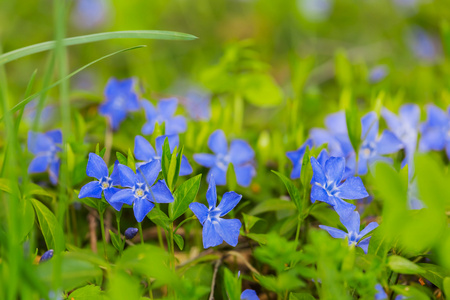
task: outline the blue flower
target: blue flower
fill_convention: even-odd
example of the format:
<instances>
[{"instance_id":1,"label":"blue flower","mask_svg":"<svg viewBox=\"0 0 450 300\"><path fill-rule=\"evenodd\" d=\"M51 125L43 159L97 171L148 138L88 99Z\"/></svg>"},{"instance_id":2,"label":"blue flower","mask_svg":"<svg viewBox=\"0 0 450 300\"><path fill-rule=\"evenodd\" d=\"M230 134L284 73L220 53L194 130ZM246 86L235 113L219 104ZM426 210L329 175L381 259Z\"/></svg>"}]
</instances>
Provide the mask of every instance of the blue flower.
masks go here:
<instances>
[{"instance_id":1,"label":"blue flower","mask_svg":"<svg viewBox=\"0 0 450 300\"><path fill-rule=\"evenodd\" d=\"M142 161L149 162L155 160L161 161L163 151L163 147L164 143L166 137L168 138L169 146L173 153L174 148L179 145L179 139L178 135L169 135L171 136L161 136L155 139L155 143L156 147L156 151L151 145L144 137L140 136L135 136L135 143L134 152L135 158ZM187 159L184 154L181 161L180 170L179 176L183 176L191 174L193 170Z\"/></svg>"},{"instance_id":2,"label":"blue flower","mask_svg":"<svg viewBox=\"0 0 450 300\"><path fill-rule=\"evenodd\" d=\"M361 144L358 156L359 160L358 165L358 174L363 175L367 173L370 165L377 161L382 161L391 162L391 158L383 157L382 155L396 152L404 147L403 146L402 142L391 132L387 130L383 131L382 135L378 139L379 120L375 112L370 112L364 116L361 121L362 125L361 140Z\"/></svg>"},{"instance_id":3,"label":"blue flower","mask_svg":"<svg viewBox=\"0 0 450 300\"><path fill-rule=\"evenodd\" d=\"M151 202L160 203L169 203L174 201L173 196L163 179L156 182L161 169L160 162L156 159L137 168L137 175L127 166L120 164L118 166L120 177L121 186L126 188L114 194L110 200L111 205L117 210L118 205L121 204L133 205L134 214L137 221L142 222L146 215L152 210L155 205Z\"/></svg>"},{"instance_id":4,"label":"blue flower","mask_svg":"<svg viewBox=\"0 0 450 300\"><path fill-rule=\"evenodd\" d=\"M411 175L412 169L412 162L417 143L418 130L420 115L420 109L417 105L413 104L404 104L399 111L399 117L385 108L384 107L381 113L387 124L389 128L402 143L405 150L405 158L402 163L402 168L407 164L411 166L409 170Z\"/></svg>"},{"instance_id":5,"label":"blue flower","mask_svg":"<svg viewBox=\"0 0 450 300\"><path fill-rule=\"evenodd\" d=\"M105 88L105 93L106 101L101 104L99 108L99 114L106 116L113 130L117 130L122 121L127 117L128 112L137 111L140 107L137 93L134 91L135 79L131 78L122 80L118 80L112 77L108 82Z\"/></svg>"},{"instance_id":6,"label":"blue flower","mask_svg":"<svg viewBox=\"0 0 450 300\"><path fill-rule=\"evenodd\" d=\"M160 125L164 122L165 124L165 135L171 135L178 134L186 131L187 127L186 121L183 116L174 116L178 105L178 100L175 98L170 98L166 99L161 99L158 103L156 109L152 103L146 100L142 102L143 108L144 106L147 121L144 125L142 129L142 134L148 135L152 134L156 123Z\"/></svg>"},{"instance_id":7,"label":"blue flower","mask_svg":"<svg viewBox=\"0 0 450 300\"><path fill-rule=\"evenodd\" d=\"M114 187L120 185L119 171L118 168L118 161L116 161L113 171L110 177L107 165L101 157L94 153L90 153L86 169L87 176L96 178L97 180L89 182L81 188L79 193L78 198L82 198L89 197L100 199L103 193L106 200L117 210L121 209L122 204L112 203L110 201L113 195L121 190Z\"/></svg>"},{"instance_id":8,"label":"blue flower","mask_svg":"<svg viewBox=\"0 0 450 300\"><path fill-rule=\"evenodd\" d=\"M301 174L302 165L303 159L306 149L306 147L310 147L310 149L313 145L311 139L308 139L298 150L294 151L290 151L286 153L286 155L291 161L293 165L293 168L291 172L290 177L291 179L295 179L300 178Z\"/></svg>"},{"instance_id":9,"label":"blue flower","mask_svg":"<svg viewBox=\"0 0 450 300\"><path fill-rule=\"evenodd\" d=\"M232 141L229 150L228 145L224 132L221 130L217 130L211 134L208 140L208 146L214 154L201 153L199 154L194 154L194 160L201 165L210 168L211 168L207 176L213 175L217 184L222 185L226 185L226 175L229 163L232 163L235 171L237 182L240 185L246 187L250 185L252 179L255 175L256 171L253 165L254 151L246 141L238 139Z\"/></svg>"},{"instance_id":10,"label":"blue flower","mask_svg":"<svg viewBox=\"0 0 450 300\"><path fill-rule=\"evenodd\" d=\"M415 26L407 33L407 41L414 55L418 58L428 62L433 62L437 58L438 52L434 39L427 31L420 27Z\"/></svg>"},{"instance_id":11,"label":"blue flower","mask_svg":"<svg viewBox=\"0 0 450 300\"><path fill-rule=\"evenodd\" d=\"M137 228L130 227L125 230L124 234L127 240L128 239L132 239L137 234L138 230Z\"/></svg>"},{"instance_id":12,"label":"blue flower","mask_svg":"<svg viewBox=\"0 0 450 300\"><path fill-rule=\"evenodd\" d=\"M377 294L375 296L375 300L379 300L388 299L388 297L386 293L381 285L382 284L376 284L375 287L376 291L377 289Z\"/></svg>"},{"instance_id":13,"label":"blue flower","mask_svg":"<svg viewBox=\"0 0 450 300\"><path fill-rule=\"evenodd\" d=\"M72 16L72 21L77 27L85 29L96 27L104 23L107 18L108 13L109 9L108 1L104 0L77 0Z\"/></svg>"},{"instance_id":14,"label":"blue flower","mask_svg":"<svg viewBox=\"0 0 450 300\"><path fill-rule=\"evenodd\" d=\"M185 104L187 111L192 119L197 120L208 121L211 117L211 108L210 104L211 100L209 95L199 90L191 90L185 96L186 100Z\"/></svg>"},{"instance_id":15,"label":"blue flower","mask_svg":"<svg viewBox=\"0 0 450 300\"><path fill-rule=\"evenodd\" d=\"M447 110L447 113L438 107L434 105L427 105L427 120L422 124L420 129L421 133L421 139L419 143L419 150L422 151L431 151L429 150L440 151L445 148L447 156L450 160L450 105Z\"/></svg>"},{"instance_id":16,"label":"blue flower","mask_svg":"<svg viewBox=\"0 0 450 300\"><path fill-rule=\"evenodd\" d=\"M259 300L259 298L254 290L250 289L247 289L243 291L240 297L241 300Z\"/></svg>"},{"instance_id":17,"label":"blue flower","mask_svg":"<svg viewBox=\"0 0 450 300\"><path fill-rule=\"evenodd\" d=\"M60 160L56 153L61 152L62 136L62 132L59 130L53 130L45 133L37 133L30 131L28 133L28 150L35 155L28 168L28 173L40 173L48 170L50 180L53 184L57 184L58 180L60 165Z\"/></svg>"},{"instance_id":18,"label":"blue flower","mask_svg":"<svg viewBox=\"0 0 450 300\"><path fill-rule=\"evenodd\" d=\"M332 11L332 0L297 0L297 5L299 10L302 14L304 18L311 22L319 22L327 20Z\"/></svg>"},{"instance_id":19,"label":"blue flower","mask_svg":"<svg viewBox=\"0 0 450 300\"><path fill-rule=\"evenodd\" d=\"M371 236L364 239L362 238L379 226L375 221L370 223L360 232L360 216L357 211L353 211L348 217L344 218L340 218L341 222L345 227L347 229L347 233L339 229L334 228L329 226L319 225L319 227L325 230L334 238L348 238L349 245L354 245L359 247L363 249L367 255L369 243Z\"/></svg>"},{"instance_id":20,"label":"blue flower","mask_svg":"<svg viewBox=\"0 0 450 300\"><path fill-rule=\"evenodd\" d=\"M311 157L311 163L313 170L313 177L311 181L312 186L311 193L311 200L313 203L317 200L330 204L341 217L346 217L353 212L356 206L341 199L359 199L369 196L360 178L358 177L351 177L342 182L344 176L345 166L345 159L341 157L331 157L325 162L325 166L323 166L313 157Z\"/></svg>"},{"instance_id":21,"label":"blue flower","mask_svg":"<svg viewBox=\"0 0 450 300\"><path fill-rule=\"evenodd\" d=\"M345 112L341 111L336 113L328 115L325 120L325 124L327 129L318 128L314 128L310 130L310 137L316 147L320 146L324 144L328 144L328 150L330 151L330 155L338 157L343 157L347 159L353 155L354 155L354 150L349 138L348 133L346 121Z\"/></svg>"},{"instance_id":22,"label":"blue flower","mask_svg":"<svg viewBox=\"0 0 450 300\"><path fill-rule=\"evenodd\" d=\"M221 219L238 204L242 197L243 196L233 192L228 192L224 194L219 205L216 208L217 196L216 186L213 176L210 176L209 185L206 196L209 207L209 209L204 205L200 203L191 203L189 207L203 226L203 245L205 249L219 245L224 241L234 247L237 245L239 233L241 226L241 222L237 219Z\"/></svg>"},{"instance_id":23,"label":"blue flower","mask_svg":"<svg viewBox=\"0 0 450 300\"><path fill-rule=\"evenodd\" d=\"M39 263L41 263L49 260L53 257L54 251L55 250L51 249L47 251L41 256L41 257L39 261Z\"/></svg>"},{"instance_id":24,"label":"blue flower","mask_svg":"<svg viewBox=\"0 0 450 300\"><path fill-rule=\"evenodd\" d=\"M389 71L388 67L384 65L380 65L371 69L369 73L368 79L370 83L374 84L379 82L385 78L388 75Z\"/></svg>"}]
</instances>

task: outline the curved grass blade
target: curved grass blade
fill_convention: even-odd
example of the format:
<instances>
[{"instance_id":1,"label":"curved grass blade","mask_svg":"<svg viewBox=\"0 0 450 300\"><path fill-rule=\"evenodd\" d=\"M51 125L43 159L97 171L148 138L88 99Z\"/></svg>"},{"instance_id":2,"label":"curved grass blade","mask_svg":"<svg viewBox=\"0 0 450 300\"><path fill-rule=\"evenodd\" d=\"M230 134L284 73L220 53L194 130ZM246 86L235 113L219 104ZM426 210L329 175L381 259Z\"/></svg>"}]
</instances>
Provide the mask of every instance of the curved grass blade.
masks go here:
<instances>
[{"instance_id":1,"label":"curved grass blade","mask_svg":"<svg viewBox=\"0 0 450 300\"><path fill-rule=\"evenodd\" d=\"M112 39L122 39L126 38L170 40L193 40L198 38L192 35L183 33L167 31L145 30L135 30L131 31L124 31L106 32L68 38L63 39L63 45L66 46L76 45L100 41ZM4 64L23 57L33 54L53 49L56 43L55 41L47 41L11 51L0 55L0 65Z\"/></svg>"},{"instance_id":2,"label":"curved grass blade","mask_svg":"<svg viewBox=\"0 0 450 300\"><path fill-rule=\"evenodd\" d=\"M51 85L34 94L27 97L14 106L9 112L11 114L21 109L33 99L45 92L58 85L62 83L63 81L68 79L90 66L102 60L112 56L123 52L132 50L140 48L147 47L144 45L138 45L140 46L136 46L120 50L104 56L85 65L80 68L69 74L65 77L57 81ZM1 122L3 119L3 115L0 119Z\"/></svg>"}]
</instances>

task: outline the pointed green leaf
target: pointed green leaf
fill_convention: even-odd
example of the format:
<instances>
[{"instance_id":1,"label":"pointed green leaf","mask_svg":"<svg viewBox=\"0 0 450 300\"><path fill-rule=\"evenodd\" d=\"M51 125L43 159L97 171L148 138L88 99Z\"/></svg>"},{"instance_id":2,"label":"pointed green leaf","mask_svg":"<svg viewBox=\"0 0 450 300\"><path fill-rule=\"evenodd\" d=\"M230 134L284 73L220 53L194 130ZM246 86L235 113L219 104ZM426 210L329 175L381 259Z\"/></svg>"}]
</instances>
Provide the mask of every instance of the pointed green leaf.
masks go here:
<instances>
[{"instance_id":1,"label":"pointed green leaf","mask_svg":"<svg viewBox=\"0 0 450 300\"><path fill-rule=\"evenodd\" d=\"M132 151L129 149L128 149L127 166L133 170L133 171L136 170L135 161Z\"/></svg>"},{"instance_id":2,"label":"pointed green leaf","mask_svg":"<svg viewBox=\"0 0 450 300\"><path fill-rule=\"evenodd\" d=\"M282 181L286 187L290 196L292 201L293 201L297 208L300 213L302 210L302 206L300 194L298 189L294 185L291 180L282 174L273 170L271 171L276 174Z\"/></svg>"},{"instance_id":3,"label":"pointed green leaf","mask_svg":"<svg viewBox=\"0 0 450 300\"><path fill-rule=\"evenodd\" d=\"M53 213L43 204L39 201L35 199L30 199L33 205L39 222L40 227L46 243L48 249L54 249L56 253L64 250L64 234L61 226Z\"/></svg>"},{"instance_id":4,"label":"pointed green leaf","mask_svg":"<svg viewBox=\"0 0 450 300\"><path fill-rule=\"evenodd\" d=\"M194 201L200 187L200 185L202 174L200 174L192 178L191 178L183 183L175 190L174 194L174 202L169 204L169 215L171 220L173 221L185 213L188 208L190 203Z\"/></svg>"},{"instance_id":5,"label":"pointed green leaf","mask_svg":"<svg viewBox=\"0 0 450 300\"><path fill-rule=\"evenodd\" d=\"M180 250L183 250L184 246L184 240L182 236L178 234L174 234L174 239L176 243Z\"/></svg>"},{"instance_id":6,"label":"pointed green leaf","mask_svg":"<svg viewBox=\"0 0 450 300\"><path fill-rule=\"evenodd\" d=\"M127 165L127 161L128 163L126 156L119 152L116 152L116 156L120 164L125 165ZM133 171L135 171L134 169Z\"/></svg>"}]
</instances>

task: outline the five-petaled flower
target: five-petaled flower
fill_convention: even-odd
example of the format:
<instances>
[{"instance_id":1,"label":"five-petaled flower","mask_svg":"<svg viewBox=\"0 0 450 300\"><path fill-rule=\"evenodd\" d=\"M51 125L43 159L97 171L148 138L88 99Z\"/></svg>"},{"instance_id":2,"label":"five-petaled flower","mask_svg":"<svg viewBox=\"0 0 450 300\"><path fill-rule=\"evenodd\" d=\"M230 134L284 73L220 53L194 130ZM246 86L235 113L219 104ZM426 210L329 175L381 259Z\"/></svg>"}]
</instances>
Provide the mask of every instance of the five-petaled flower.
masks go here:
<instances>
[{"instance_id":1,"label":"five-petaled flower","mask_svg":"<svg viewBox=\"0 0 450 300\"><path fill-rule=\"evenodd\" d=\"M165 138L168 138L169 146L172 154L175 147L179 145L179 139L178 135L172 135L168 136L163 136L157 137L155 141L155 145L156 151L151 145L144 137L140 136L136 136L135 139L134 155L137 160L148 162L155 160L161 161L163 151L163 147ZM179 176L183 176L191 174L193 170L187 159L185 155L183 155L181 161Z\"/></svg>"},{"instance_id":2,"label":"five-petaled flower","mask_svg":"<svg viewBox=\"0 0 450 300\"><path fill-rule=\"evenodd\" d=\"M363 175L367 173L370 165L377 161L382 161L391 162L391 159L381 155L394 153L403 148L402 142L391 132L387 130L383 131L382 135L378 138L379 121L375 112L370 112L361 119L362 126L361 141L362 141L359 150L358 174Z\"/></svg>"},{"instance_id":3,"label":"five-petaled flower","mask_svg":"<svg viewBox=\"0 0 450 300\"><path fill-rule=\"evenodd\" d=\"M344 199L359 199L369 196L360 178L358 177L349 177L342 182L344 176L345 166L345 159L341 157L330 157L323 166L313 157L311 157L311 163L313 171L313 177L311 181L312 186L311 193L311 200L313 203L317 200L330 204L341 217L347 217L355 209L354 205L343 200Z\"/></svg>"},{"instance_id":4,"label":"five-petaled flower","mask_svg":"<svg viewBox=\"0 0 450 300\"><path fill-rule=\"evenodd\" d=\"M62 137L62 132L59 130L54 130L44 133L37 133L30 131L28 133L28 150L35 155L28 168L28 173L40 173L48 170L50 180L53 184L57 184L58 180L60 165L60 159L57 154L57 153L61 151Z\"/></svg>"},{"instance_id":5,"label":"five-petaled flower","mask_svg":"<svg viewBox=\"0 0 450 300\"><path fill-rule=\"evenodd\" d=\"M210 168L208 176L209 178L212 174L215 180L218 185L226 185L226 175L229 163L232 163L235 171L237 183L242 186L246 187L250 185L252 178L257 174L253 165L254 152L248 143L243 140L237 139L232 141L229 150L228 145L224 132L221 130L217 130L211 134L208 140L208 146L215 154L199 153L201 154L194 154L194 160L201 165Z\"/></svg>"},{"instance_id":6,"label":"five-petaled flower","mask_svg":"<svg viewBox=\"0 0 450 300\"><path fill-rule=\"evenodd\" d=\"M307 147L308 147L312 148L313 144L311 139L308 139L298 150L294 151L290 151L286 153L286 155L291 161L293 165L293 168L291 172L290 177L291 179L295 179L300 178L303 160L304 155Z\"/></svg>"},{"instance_id":7,"label":"five-petaled flower","mask_svg":"<svg viewBox=\"0 0 450 300\"><path fill-rule=\"evenodd\" d=\"M137 221L142 222L145 217L153 208L155 206L153 202L158 203L169 203L174 201L173 196L163 179L156 182L161 169L160 163L158 160L154 160L138 167L135 174L128 166L120 164L118 166L120 177L121 186L126 188L117 192L110 200L111 205L117 210L118 205L121 204L133 205L134 214Z\"/></svg>"},{"instance_id":8,"label":"five-petaled flower","mask_svg":"<svg viewBox=\"0 0 450 300\"><path fill-rule=\"evenodd\" d=\"M78 198L82 198L89 197L100 199L103 192L105 199L116 209L120 211L122 204L118 203L111 203L110 201L113 195L121 190L113 186L120 186L120 180L118 166L118 160L115 164L110 177L107 165L101 157L94 153L90 153L87 166L86 171L87 176L96 178L97 180L89 182L81 188L79 193Z\"/></svg>"},{"instance_id":9,"label":"five-petaled flower","mask_svg":"<svg viewBox=\"0 0 450 300\"><path fill-rule=\"evenodd\" d=\"M360 216L357 211L353 211L348 217L344 218L341 217L340 220L347 230L347 233L339 229L334 228L329 226L319 225L319 227L325 230L334 238L348 238L349 245L354 245L359 247L363 249L367 255L369 245L370 237L363 239L362 238L379 226L376 222L372 222L367 225L364 229L360 231Z\"/></svg>"},{"instance_id":10,"label":"five-petaled flower","mask_svg":"<svg viewBox=\"0 0 450 300\"><path fill-rule=\"evenodd\" d=\"M419 145L419 150L424 151L428 151L432 150L439 151L443 150L445 148L447 156L450 160L450 105L446 112L434 105L427 105L427 119L421 126L421 139Z\"/></svg>"},{"instance_id":11,"label":"five-petaled flower","mask_svg":"<svg viewBox=\"0 0 450 300\"><path fill-rule=\"evenodd\" d=\"M138 96L134 89L135 79L131 78L122 80L118 80L112 77L108 82L105 88L105 94L106 100L100 105L99 110L100 114L106 116L113 130L117 130L122 121L126 118L128 112L137 111L140 107Z\"/></svg>"},{"instance_id":12,"label":"five-petaled flower","mask_svg":"<svg viewBox=\"0 0 450 300\"><path fill-rule=\"evenodd\" d=\"M219 245L224 241L233 246L237 246L239 233L241 226L241 222L237 219L223 219L221 218L234 208L242 198L242 196L234 192L225 192L220 203L216 208L217 196L216 185L213 176L210 176L209 185L206 196L209 208L200 203L191 203L189 207L203 226L203 245L205 249Z\"/></svg>"},{"instance_id":13,"label":"five-petaled flower","mask_svg":"<svg viewBox=\"0 0 450 300\"><path fill-rule=\"evenodd\" d=\"M158 102L156 108L152 103L147 100L142 100L142 105L144 108L147 121L144 125L142 129L142 134L149 135L153 133L156 122L160 125L165 122L165 135L171 135L178 134L186 131L187 127L186 119L182 115L174 116L178 105L178 100L175 98L169 98L167 99L162 99Z\"/></svg>"}]
</instances>

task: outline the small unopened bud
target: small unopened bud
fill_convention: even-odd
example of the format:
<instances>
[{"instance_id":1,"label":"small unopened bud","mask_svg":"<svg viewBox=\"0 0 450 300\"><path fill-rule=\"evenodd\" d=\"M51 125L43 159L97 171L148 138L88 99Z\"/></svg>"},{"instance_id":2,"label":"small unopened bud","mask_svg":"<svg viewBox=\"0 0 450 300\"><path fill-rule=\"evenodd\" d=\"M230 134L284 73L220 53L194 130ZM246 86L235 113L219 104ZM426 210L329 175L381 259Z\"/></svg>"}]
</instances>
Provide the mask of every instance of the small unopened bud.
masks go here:
<instances>
[{"instance_id":1,"label":"small unopened bud","mask_svg":"<svg viewBox=\"0 0 450 300\"><path fill-rule=\"evenodd\" d=\"M49 260L53 257L54 251L55 250L51 249L47 251L41 256L39 263L41 263Z\"/></svg>"},{"instance_id":2,"label":"small unopened bud","mask_svg":"<svg viewBox=\"0 0 450 300\"><path fill-rule=\"evenodd\" d=\"M124 234L127 239L131 239L138 233L138 229L136 228L131 227L126 229Z\"/></svg>"}]
</instances>

